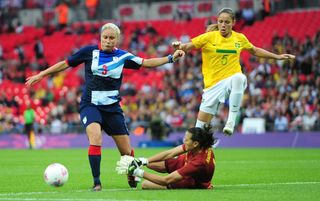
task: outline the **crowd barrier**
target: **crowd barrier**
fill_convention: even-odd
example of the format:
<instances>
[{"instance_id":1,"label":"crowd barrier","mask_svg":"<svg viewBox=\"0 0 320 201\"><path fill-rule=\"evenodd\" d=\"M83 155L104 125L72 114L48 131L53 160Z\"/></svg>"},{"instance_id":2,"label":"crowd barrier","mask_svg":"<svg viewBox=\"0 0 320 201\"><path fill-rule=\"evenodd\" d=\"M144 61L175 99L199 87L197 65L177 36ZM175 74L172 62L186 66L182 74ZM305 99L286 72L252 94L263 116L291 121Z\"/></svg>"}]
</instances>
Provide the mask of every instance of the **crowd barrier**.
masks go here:
<instances>
[{"instance_id":1,"label":"crowd barrier","mask_svg":"<svg viewBox=\"0 0 320 201\"><path fill-rule=\"evenodd\" d=\"M232 136L225 136L221 134L215 134L219 141L218 148L231 147L291 147L320 148L320 132L271 132L273 133L257 134L241 134L237 133ZM36 147L39 149L64 148L88 148L88 140L86 134L64 134L60 135L38 134L36 137ZM149 135L145 134L140 136L130 135L131 141L133 147L171 147L182 143L184 134L183 132L179 133L172 133L164 141L157 141L151 140ZM26 135L16 134L8 134L4 135L0 135L0 149L25 149L28 147L28 143ZM111 137L104 135L103 138L103 148L112 148L116 146Z\"/></svg>"}]
</instances>

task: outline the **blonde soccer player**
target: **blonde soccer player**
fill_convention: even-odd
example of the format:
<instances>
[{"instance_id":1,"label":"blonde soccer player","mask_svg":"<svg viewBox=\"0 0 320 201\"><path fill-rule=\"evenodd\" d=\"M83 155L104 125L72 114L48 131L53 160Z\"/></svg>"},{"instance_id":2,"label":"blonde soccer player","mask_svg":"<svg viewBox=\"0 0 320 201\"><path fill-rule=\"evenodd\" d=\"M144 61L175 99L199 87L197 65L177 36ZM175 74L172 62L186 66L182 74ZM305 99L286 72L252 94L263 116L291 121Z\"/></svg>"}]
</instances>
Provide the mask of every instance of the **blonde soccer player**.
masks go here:
<instances>
[{"instance_id":1,"label":"blonde soccer player","mask_svg":"<svg viewBox=\"0 0 320 201\"><path fill-rule=\"evenodd\" d=\"M223 129L223 133L227 135L232 135L234 131L236 117L239 111L244 92L247 86L247 77L242 73L240 63L240 55L241 51L246 50L254 56L271 59L284 60L288 60L295 59L295 56L290 54L282 54L278 55L258 47L256 47L248 40L244 34L233 31L232 29L235 24L235 15L231 8L222 8L218 14L217 25L211 25L207 28L207 32L191 39L191 42L183 44L179 41L172 42L172 46L176 49L180 49L186 51L196 48L202 50L202 72L204 80L204 87L200 109L197 119L196 126L202 128L205 123L210 123L212 119L217 113L219 104L229 98L229 111L227 121Z\"/></svg>"},{"instance_id":2,"label":"blonde soccer player","mask_svg":"<svg viewBox=\"0 0 320 201\"><path fill-rule=\"evenodd\" d=\"M120 94L124 68L137 70L141 67L156 67L170 62L174 62L184 55L183 50L177 50L172 54L165 57L144 59L124 50L117 48L120 38L120 31L119 27L112 23L107 23L101 27L100 42L98 45L91 45L83 47L77 52L66 59L55 64L47 69L27 78L26 85L30 87L40 81L45 77L61 71L65 70L69 67L76 67L84 63L85 73L85 85L83 91L79 109L81 121L86 131L89 141L88 154L89 162L93 179L92 191L101 191L102 187L100 179L100 172L102 141L102 130L112 137L121 155L133 155L134 154L130 144L129 131L127 128L125 118L120 103L121 99ZM128 180L129 186L135 188L137 184L133 177L129 175Z\"/></svg>"}]
</instances>

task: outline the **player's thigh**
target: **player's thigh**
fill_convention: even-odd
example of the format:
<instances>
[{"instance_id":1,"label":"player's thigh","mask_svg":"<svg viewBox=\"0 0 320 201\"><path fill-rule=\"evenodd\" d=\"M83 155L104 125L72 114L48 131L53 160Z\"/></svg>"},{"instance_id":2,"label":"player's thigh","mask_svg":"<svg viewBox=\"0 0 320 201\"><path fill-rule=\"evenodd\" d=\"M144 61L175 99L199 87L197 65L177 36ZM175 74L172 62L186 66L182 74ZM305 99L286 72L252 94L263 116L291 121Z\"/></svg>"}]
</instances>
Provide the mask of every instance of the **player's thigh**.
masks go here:
<instances>
[{"instance_id":1,"label":"player's thigh","mask_svg":"<svg viewBox=\"0 0 320 201\"><path fill-rule=\"evenodd\" d=\"M196 187L196 183L194 179L190 177L186 178L183 178L183 179L179 181L168 185L168 188L171 189L192 189Z\"/></svg>"},{"instance_id":2,"label":"player's thigh","mask_svg":"<svg viewBox=\"0 0 320 201\"><path fill-rule=\"evenodd\" d=\"M86 128L86 132L89 140L89 143L92 145L101 145L102 143L102 137L101 126L102 120L100 111L95 107L91 106L89 106L82 109L81 108L80 115L81 121L85 128Z\"/></svg>"},{"instance_id":3,"label":"player's thigh","mask_svg":"<svg viewBox=\"0 0 320 201\"><path fill-rule=\"evenodd\" d=\"M182 167L185 165L185 156L183 155L178 156L180 157L175 158L171 158L167 159L163 162L165 162L165 168L167 173L169 173L173 172Z\"/></svg>"},{"instance_id":4,"label":"player's thigh","mask_svg":"<svg viewBox=\"0 0 320 201\"><path fill-rule=\"evenodd\" d=\"M228 91L231 91L231 89L237 91L244 91L246 89L247 85L247 79L245 75L241 73L237 73L235 74L229 78L228 79L228 87L227 85Z\"/></svg>"},{"instance_id":5,"label":"player's thigh","mask_svg":"<svg viewBox=\"0 0 320 201\"><path fill-rule=\"evenodd\" d=\"M129 135L129 133L125 120L124 116L122 112L107 112L101 111L102 117L102 128L107 134L111 136L124 135Z\"/></svg>"},{"instance_id":6,"label":"player's thigh","mask_svg":"<svg viewBox=\"0 0 320 201\"><path fill-rule=\"evenodd\" d=\"M25 124L25 125L24 129L25 133L29 134L32 130L32 124Z\"/></svg>"},{"instance_id":7,"label":"player's thigh","mask_svg":"<svg viewBox=\"0 0 320 201\"><path fill-rule=\"evenodd\" d=\"M210 120L207 118L212 118L209 114L213 115L214 117L217 113L218 109L221 102L223 103L227 99L230 92L229 92L227 87L230 80L226 79L219 82L213 86L209 88L204 90L202 97L202 101L200 107L200 111L203 113L198 115L198 117L202 118L205 120Z\"/></svg>"},{"instance_id":8,"label":"player's thigh","mask_svg":"<svg viewBox=\"0 0 320 201\"><path fill-rule=\"evenodd\" d=\"M213 114L208 113L200 110L198 114L197 119L204 122L210 123L213 117Z\"/></svg>"}]
</instances>

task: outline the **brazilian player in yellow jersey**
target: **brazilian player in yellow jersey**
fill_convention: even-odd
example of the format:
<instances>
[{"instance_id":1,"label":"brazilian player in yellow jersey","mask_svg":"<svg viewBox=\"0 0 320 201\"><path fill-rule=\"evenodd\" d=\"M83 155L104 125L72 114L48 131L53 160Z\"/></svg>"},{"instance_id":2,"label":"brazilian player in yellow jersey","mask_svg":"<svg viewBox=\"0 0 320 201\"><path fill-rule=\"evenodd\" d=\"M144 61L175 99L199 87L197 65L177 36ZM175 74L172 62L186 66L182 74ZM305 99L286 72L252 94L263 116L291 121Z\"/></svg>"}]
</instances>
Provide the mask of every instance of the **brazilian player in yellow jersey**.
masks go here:
<instances>
[{"instance_id":1,"label":"brazilian player in yellow jersey","mask_svg":"<svg viewBox=\"0 0 320 201\"><path fill-rule=\"evenodd\" d=\"M235 121L240 108L241 103L244 92L247 86L247 81L246 76L242 73L240 63L240 54L242 50L246 50L254 56L272 59L283 60L294 60L296 56L289 54L283 54L277 55L261 48L255 46L249 42L245 35L231 30L235 23L235 15L231 8L224 8L219 11L218 15L217 24L209 25L206 33L200 35L194 38L190 42L183 44L179 41L172 42L172 46L176 49L180 49L186 51L196 48L202 50L202 72L204 80L204 89L199 113L197 118L196 127L203 127L206 123L210 123L212 119L217 113L219 104L229 97L229 109L228 118L222 132L227 135L232 135L234 131Z\"/></svg>"}]
</instances>

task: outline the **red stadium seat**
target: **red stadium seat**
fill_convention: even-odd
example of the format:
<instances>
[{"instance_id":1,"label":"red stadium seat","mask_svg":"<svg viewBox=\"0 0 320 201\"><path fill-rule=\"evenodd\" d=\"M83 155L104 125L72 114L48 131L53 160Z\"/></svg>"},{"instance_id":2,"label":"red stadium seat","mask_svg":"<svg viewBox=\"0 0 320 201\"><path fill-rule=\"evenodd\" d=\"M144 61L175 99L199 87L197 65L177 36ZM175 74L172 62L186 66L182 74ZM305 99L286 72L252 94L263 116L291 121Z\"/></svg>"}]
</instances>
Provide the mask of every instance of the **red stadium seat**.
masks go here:
<instances>
[{"instance_id":1,"label":"red stadium seat","mask_svg":"<svg viewBox=\"0 0 320 201\"><path fill-rule=\"evenodd\" d=\"M172 5L170 4L166 4L159 6L158 13L161 15L166 15L171 14L173 9L172 10Z\"/></svg>"},{"instance_id":2,"label":"red stadium seat","mask_svg":"<svg viewBox=\"0 0 320 201\"><path fill-rule=\"evenodd\" d=\"M125 17L132 16L133 12L133 8L129 6L125 7L120 8L119 12L120 16L121 16Z\"/></svg>"},{"instance_id":3,"label":"red stadium seat","mask_svg":"<svg viewBox=\"0 0 320 201\"><path fill-rule=\"evenodd\" d=\"M203 2L199 3L197 8L199 13L204 12L211 12L212 10L212 2Z\"/></svg>"}]
</instances>

